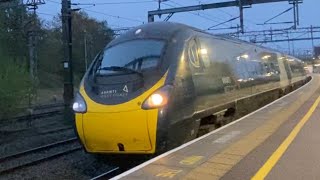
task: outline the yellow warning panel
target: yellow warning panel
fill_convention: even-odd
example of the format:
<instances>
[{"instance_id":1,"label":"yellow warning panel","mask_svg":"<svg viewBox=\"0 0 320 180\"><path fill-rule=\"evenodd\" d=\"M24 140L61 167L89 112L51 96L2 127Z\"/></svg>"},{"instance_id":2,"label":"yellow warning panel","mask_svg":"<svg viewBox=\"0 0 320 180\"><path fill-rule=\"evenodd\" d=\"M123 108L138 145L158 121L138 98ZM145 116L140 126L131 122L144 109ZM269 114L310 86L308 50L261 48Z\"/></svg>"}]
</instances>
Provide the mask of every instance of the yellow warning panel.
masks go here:
<instances>
[{"instance_id":1,"label":"yellow warning panel","mask_svg":"<svg viewBox=\"0 0 320 180\"><path fill-rule=\"evenodd\" d=\"M197 163L198 162L203 159L203 156L191 156L187 157L179 162L179 164L186 165L193 165Z\"/></svg>"},{"instance_id":2,"label":"yellow warning panel","mask_svg":"<svg viewBox=\"0 0 320 180\"><path fill-rule=\"evenodd\" d=\"M167 169L157 174L156 177L168 178L172 178L176 176L178 174L182 172L182 170L171 169Z\"/></svg>"}]
</instances>

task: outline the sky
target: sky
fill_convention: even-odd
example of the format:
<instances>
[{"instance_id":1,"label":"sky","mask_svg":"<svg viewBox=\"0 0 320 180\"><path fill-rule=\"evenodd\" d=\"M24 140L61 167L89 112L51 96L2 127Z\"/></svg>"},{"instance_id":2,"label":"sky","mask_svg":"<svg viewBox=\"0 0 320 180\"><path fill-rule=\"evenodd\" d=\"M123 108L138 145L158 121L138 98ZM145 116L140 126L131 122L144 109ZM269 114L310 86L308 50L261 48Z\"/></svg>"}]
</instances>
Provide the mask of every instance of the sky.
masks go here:
<instances>
[{"instance_id":1,"label":"sky","mask_svg":"<svg viewBox=\"0 0 320 180\"><path fill-rule=\"evenodd\" d=\"M106 20L111 28L131 27L139 25L143 23L147 23L147 15L148 11L158 9L158 4L157 0L72 0L72 3L80 4L82 5L73 6L73 8L80 8L90 16L98 20ZM174 14L169 21L184 23L200 29L205 29L239 16L239 11L238 7L230 7L228 8L212 9L203 11L199 11L179 13ZM258 30L287 28L293 25L288 24L274 25L258 25L293 6L286 1L282 2L254 5L244 10L244 15L245 31L251 31ZM299 11L300 27L320 26L320 0L303 0L303 3L299 7ZM283 51L288 51L294 49L298 52L304 52L312 47L311 41L298 41L289 43L287 42L262 44L272 48L279 49ZM61 11L61 0L45 0L46 4L39 6L38 11L40 17L48 21L52 20L53 16ZM185 6L220 2L229 1L231 0L170 0L161 4L161 9ZM293 21L293 12L292 10L269 22L278 22ZM239 19L230 22L216 27L217 28L226 28L239 25ZM236 30L221 30L217 31L209 31L213 33L221 33L232 32ZM167 15L163 15L160 20L157 16L154 21L162 21ZM320 40L315 40L314 45L320 45ZM320 36L320 33L314 34ZM304 37L308 37L307 33Z\"/></svg>"}]
</instances>

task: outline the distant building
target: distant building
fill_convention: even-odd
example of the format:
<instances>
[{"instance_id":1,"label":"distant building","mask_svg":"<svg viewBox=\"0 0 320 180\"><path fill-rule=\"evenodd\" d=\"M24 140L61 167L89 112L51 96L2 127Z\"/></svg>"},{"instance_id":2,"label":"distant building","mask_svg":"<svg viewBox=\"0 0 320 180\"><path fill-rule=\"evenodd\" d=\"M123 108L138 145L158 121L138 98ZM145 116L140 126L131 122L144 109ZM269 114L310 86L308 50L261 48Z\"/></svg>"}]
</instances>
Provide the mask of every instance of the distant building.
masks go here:
<instances>
[{"instance_id":1,"label":"distant building","mask_svg":"<svg viewBox=\"0 0 320 180\"><path fill-rule=\"evenodd\" d=\"M320 46L315 46L314 49L314 57L316 58L320 58Z\"/></svg>"}]
</instances>

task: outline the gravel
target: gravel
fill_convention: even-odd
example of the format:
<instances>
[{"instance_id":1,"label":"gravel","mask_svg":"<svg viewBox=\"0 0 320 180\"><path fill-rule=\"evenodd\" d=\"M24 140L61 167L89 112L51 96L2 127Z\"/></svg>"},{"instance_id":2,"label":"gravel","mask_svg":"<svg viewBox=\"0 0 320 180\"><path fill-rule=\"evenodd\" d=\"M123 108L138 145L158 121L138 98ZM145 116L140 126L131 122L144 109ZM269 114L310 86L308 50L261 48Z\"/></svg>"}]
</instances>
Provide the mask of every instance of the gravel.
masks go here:
<instances>
[{"instance_id":1,"label":"gravel","mask_svg":"<svg viewBox=\"0 0 320 180\"><path fill-rule=\"evenodd\" d=\"M26 121L20 122L10 123L0 126L0 157L3 157L33 148L41 146L70 138L75 137L74 130L70 126L63 122L63 116L57 116L53 117L49 117L35 120L30 123Z\"/></svg>"},{"instance_id":2,"label":"gravel","mask_svg":"<svg viewBox=\"0 0 320 180\"><path fill-rule=\"evenodd\" d=\"M110 165L110 163L106 161L100 160L92 155L84 153L83 151L76 151L74 153L62 156L58 158L48 161L40 163L40 164L20 169L10 174L0 175L0 179L75 179L79 180L86 179L86 180L110 170L115 166Z\"/></svg>"},{"instance_id":3,"label":"gravel","mask_svg":"<svg viewBox=\"0 0 320 180\"><path fill-rule=\"evenodd\" d=\"M26 163L30 163L36 160L38 160L44 158L50 157L56 154L57 153L64 152L80 146L78 142L76 141L72 141L74 142L64 143L66 144L61 144L58 146L53 146L49 148L43 149L45 150L40 150L30 153L24 155L20 157L17 157L12 159L6 160L0 163L0 173L9 169L14 168L18 166L25 165Z\"/></svg>"}]
</instances>

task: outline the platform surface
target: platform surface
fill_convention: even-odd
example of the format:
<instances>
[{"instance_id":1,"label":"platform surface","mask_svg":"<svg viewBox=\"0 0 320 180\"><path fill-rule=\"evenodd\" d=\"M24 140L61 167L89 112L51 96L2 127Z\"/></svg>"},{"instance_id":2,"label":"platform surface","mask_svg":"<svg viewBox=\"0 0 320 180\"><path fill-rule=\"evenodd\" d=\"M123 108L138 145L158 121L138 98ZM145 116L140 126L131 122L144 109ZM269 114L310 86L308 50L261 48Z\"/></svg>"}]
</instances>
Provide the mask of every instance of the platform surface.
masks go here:
<instances>
[{"instance_id":1,"label":"platform surface","mask_svg":"<svg viewBox=\"0 0 320 180\"><path fill-rule=\"evenodd\" d=\"M320 179L320 109L319 105L320 99L320 76L315 74L309 83L295 91L252 113L225 126L170 151L159 156L113 178L114 179L136 180L149 179L206 179L210 180L221 179L263 179Z\"/></svg>"}]
</instances>

